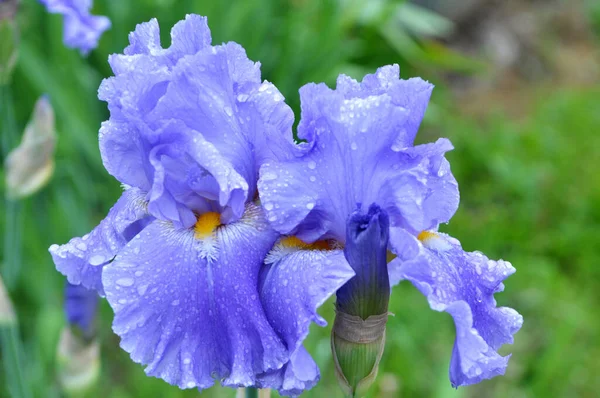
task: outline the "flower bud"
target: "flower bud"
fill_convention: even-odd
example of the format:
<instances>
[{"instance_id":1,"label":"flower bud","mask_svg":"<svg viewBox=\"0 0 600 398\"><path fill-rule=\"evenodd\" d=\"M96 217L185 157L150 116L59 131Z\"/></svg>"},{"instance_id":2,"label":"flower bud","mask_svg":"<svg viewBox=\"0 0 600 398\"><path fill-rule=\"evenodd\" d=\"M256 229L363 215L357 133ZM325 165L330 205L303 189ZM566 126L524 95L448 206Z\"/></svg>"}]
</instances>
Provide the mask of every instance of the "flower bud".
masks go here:
<instances>
[{"instance_id":1,"label":"flower bud","mask_svg":"<svg viewBox=\"0 0 600 398\"><path fill-rule=\"evenodd\" d=\"M366 215L361 212L360 207L350 215L347 224L346 243L344 251L346 259L357 274L337 291L336 316L332 332L331 342L333 355L336 366L336 373L343 389L349 396L359 396L367 390L375 379L385 344L385 326L387 321L390 290L386 258L389 235L389 219L385 211L373 203Z\"/></svg>"},{"instance_id":2,"label":"flower bud","mask_svg":"<svg viewBox=\"0 0 600 398\"><path fill-rule=\"evenodd\" d=\"M59 380L65 394L73 396L81 396L95 385L100 373L100 366L99 345L95 337L95 321L98 303L98 295L95 291L87 289L83 286L67 283L65 290L65 299L64 308L69 326L63 329L59 343L57 357Z\"/></svg>"},{"instance_id":3,"label":"flower bud","mask_svg":"<svg viewBox=\"0 0 600 398\"><path fill-rule=\"evenodd\" d=\"M45 185L52 175L54 168L54 161L53 157L56 139L54 112L49 100L44 96L39 99L36 103L32 117L26 128L20 145L9 153L5 161L7 196L11 199L23 198L34 193Z\"/></svg>"},{"instance_id":4,"label":"flower bud","mask_svg":"<svg viewBox=\"0 0 600 398\"><path fill-rule=\"evenodd\" d=\"M71 328L67 327L62 330L57 353L58 377L63 390L68 396L82 396L92 388L96 383L100 374L100 356L99 345L97 341L87 342L83 339L72 332Z\"/></svg>"},{"instance_id":5,"label":"flower bud","mask_svg":"<svg viewBox=\"0 0 600 398\"><path fill-rule=\"evenodd\" d=\"M74 285L67 282L65 289L65 297L64 308L68 323L77 333L83 336L85 340L91 340L96 334L95 323L98 304L99 299L96 291L88 289L80 285Z\"/></svg>"}]
</instances>

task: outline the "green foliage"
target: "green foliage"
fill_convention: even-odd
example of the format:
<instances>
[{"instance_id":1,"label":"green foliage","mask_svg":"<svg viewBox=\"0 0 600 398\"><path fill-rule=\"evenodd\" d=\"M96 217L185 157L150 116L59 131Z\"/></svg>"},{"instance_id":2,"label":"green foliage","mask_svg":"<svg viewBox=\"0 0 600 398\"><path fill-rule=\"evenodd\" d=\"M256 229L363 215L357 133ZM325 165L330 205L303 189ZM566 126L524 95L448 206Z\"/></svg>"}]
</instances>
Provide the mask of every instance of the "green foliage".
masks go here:
<instances>
[{"instance_id":1,"label":"green foliage","mask_svg":"<svg viewBox=\"0 0 600 398\"><path fill-rule=\"evenodd\" d=\"M600 91L554 90L537 99L534 111L519 121L509 120L501 113L492 113L478 122L460 115L460 106L444 98L444 87L437 87L420 140L430 141L442 135L451 139L457 149L448 156L462 191L461 209L445 230L460 239L467 250L481 250L491 257L509 259L519 271L506 282L506 292L498 295L499 304L514 307L526 317L514 346L503 349L504 353L514 352L506 375L475 387L452 390L446 374L454 336L451 317L430 310L424 298L406 282L393 289L390 311L396 314L387 324L387 347L371 397L424 396L449 397L474 396L593 396L600 388L598 356L600 267L597 246L600 233L600 183L597 173L600 115ZM324 81L331 85L340 72L358 77L384 64L401 63L404 77L420 75L432 81L441 67L468 72L478 70L478 64L419 36L444 33L430 30L440 25L434 16L397 16L402 2L387 1L295 0L210 1L174 0L96 1L95 13L110 16L113 26L102 39L100 47L86 59L63 46L61 17L47 14L36 0L25 0L19 15L21 38L18 61L11 87L18 131L22 131L38 96L47 92L56 112L58 139L55 174L48 188L21 203L21 227L23 232L20 280L9 290L18 315L25 350L23 374L35 397L60 397L55 364L57 341L64 322L62 311L63 277L55 270L46 248L84 234L101 220L120 193L119 183L103 170L96 137L101 121L109 117L105 105L97 99L96 91L102 78L111 75L106 56L122 50L136 24L158 16L164 44L168 44L170 26L190 12L208 15L214 43L237 41L246 48L250 59L262 61L263 77L277 84L299 116L298 88L309 81ZM197 391L181 391L157 379L150 378L118 347L119 341L109 328L113 313L104 301L101 327L102 377L93 396L128 397L198 397ZM328 328L313 327L307 345L322 369L322 382L305 397L341 397L330 353ZM204 397L234 397L233 391L214 387L200 395ZM324 304L321 313L332 323L333 304ZM0 215L1 231L7 222L4 203ZM0 390L7 384L1 375Z\"/></svg>"}]
</instances>

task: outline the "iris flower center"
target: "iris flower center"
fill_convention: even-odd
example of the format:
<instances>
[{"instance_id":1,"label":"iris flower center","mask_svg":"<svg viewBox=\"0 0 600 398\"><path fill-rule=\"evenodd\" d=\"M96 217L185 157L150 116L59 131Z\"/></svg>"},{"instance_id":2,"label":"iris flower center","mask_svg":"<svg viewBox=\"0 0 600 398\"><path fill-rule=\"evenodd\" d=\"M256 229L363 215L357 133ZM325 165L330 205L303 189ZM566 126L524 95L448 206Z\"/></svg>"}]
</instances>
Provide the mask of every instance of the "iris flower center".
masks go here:
<instances>
[{"instance_id":1,"label":"iris flower center","mask_svg":"<svg viewBox=\"0 0 600 398\"><path fill-rule=\"evenodd\" d=\"M195 238L200 239L204 239L210 237L218 226L222 225L221 224L220 214L216 212L208 212L202 214L198 217L197 221L194 227Z\"/></svg>"},{"instance_id":2,"label":"iris flower center","mask_svg":"<svg viewBox=\"0 0 600 398\"><path fill-rule=\"evenodd\" d=\"M434 232L424 230L418 234L417 239L423 243L431 239L434 239L439 237L439 235Z\"/></svg>"},{"instance_id":3,"label":"iris flower center","mask_svg":"<svg viewBox=\"0 0 600 398\"><path fill-rule=\"evenodd\" d=\"M447 251L452 248L451 244L441 235L435 232L425 230L420 232L417 238L426 248L440 252Z\"/></svg>"}]
</instances>

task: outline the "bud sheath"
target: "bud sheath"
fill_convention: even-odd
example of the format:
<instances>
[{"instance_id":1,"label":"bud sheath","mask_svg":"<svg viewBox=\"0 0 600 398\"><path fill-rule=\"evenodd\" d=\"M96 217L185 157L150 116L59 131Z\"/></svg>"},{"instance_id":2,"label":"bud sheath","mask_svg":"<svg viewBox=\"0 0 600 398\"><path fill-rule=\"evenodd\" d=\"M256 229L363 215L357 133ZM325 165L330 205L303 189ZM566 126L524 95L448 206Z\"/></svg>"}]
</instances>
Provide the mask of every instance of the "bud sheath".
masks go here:
<instances>
[{"instance_id":1,"label":"bud sheath","mask_svg":"<svg viewBox=\"0 0 600 398\"><path fill-rule=\"evenodd\" d=\"M337 291L336 316L333 328L331 341L337 376L344 391L351 396L358 396L365 392L375 379L385 344L385 326L387 321L390 290L386 258L389 235L389 220L385 211L373 204L366 215L359 208L348 218L346 245L344 251L347 260L357 274L341 288Z\"/></svg>"}]
</instances>

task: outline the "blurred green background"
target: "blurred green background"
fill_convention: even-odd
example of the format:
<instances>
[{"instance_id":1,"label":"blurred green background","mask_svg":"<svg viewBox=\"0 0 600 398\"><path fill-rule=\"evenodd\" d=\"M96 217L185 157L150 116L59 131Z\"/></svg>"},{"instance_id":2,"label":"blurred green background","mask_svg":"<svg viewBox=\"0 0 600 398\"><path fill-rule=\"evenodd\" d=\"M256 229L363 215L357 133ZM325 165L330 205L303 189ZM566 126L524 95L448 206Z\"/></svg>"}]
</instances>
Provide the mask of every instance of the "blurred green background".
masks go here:
<instances>
[{"instance_id":1,"label":"blurred green background","mask_svg":"<svg viewBox=\"0 0 600 398\"><path fill-rule=\"evenodd\" d=\"M464 1L424 0L410 2L384 0L261 0L224 2L216 0L95 0L94 13L111 17L112 27L102 38L99 47L86 58L62 45L62 17L48 14L36 0L23 1L17 18L21 35L18 63L10 87L15 120L6 116L11 109L6 100L2 104L2 138L13 121L20 135L39 96L46 92L55 109L58 133L55 174L46 188L18 205L18 232L6 226L8 212L15 209L3 201L0 228L5 233L2 253L20 253L20 277L9 291L18 316L23 344L23 377L35 397L63 397L57 378L56 346L65 321L62 309L64 278L55 270L46 248L87 232L103 218L120 194L120 184L106 173L100 159L96 135L101 121L108 118L107 106L95 94L102 78L111 75L106 56L122 51L135 24L157 17L162 28L163 44L168 46L169 28L189 12L208 16L214 42L235 41L244 45L250 58L262 62L263 77L277 85L299 116L298 88L310 81L333 83L340 72L359 78L382 65L399 62L403 79L417 75L437 85L419 136L420 143L447 136L457 148L447 156L461 188L461 205L453 220L442 229L459 239L466 250L481 250L491 258L510 259L518 272L506 281L506 291L496 296L499 304L516 308L526 320L513 346L505 346L500 352L512 355L506 375L469 387L452 390L447 375L455 328L449 315L430 310L425 299L407 282L393 289L386 350L371 397L596 397L600 388L600 179L598 171L600 150L600 2L546 0ZM111 308L103 301L99 329L102 365L100 379L88 397L234 397L235 391L216 387L203 392L181 390L149 377L118 346L119 338L111 333ZM342 397L333 372L328 328L313 327L307 345L323 371L321 383L303 397ZM8 396L6 375L0 376L0 396ZM334 319L331 301L320 312L329 320Z\"/></svg>"}]
</instances>

